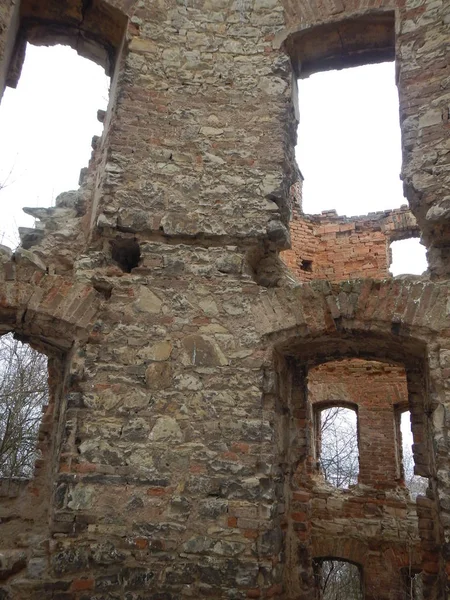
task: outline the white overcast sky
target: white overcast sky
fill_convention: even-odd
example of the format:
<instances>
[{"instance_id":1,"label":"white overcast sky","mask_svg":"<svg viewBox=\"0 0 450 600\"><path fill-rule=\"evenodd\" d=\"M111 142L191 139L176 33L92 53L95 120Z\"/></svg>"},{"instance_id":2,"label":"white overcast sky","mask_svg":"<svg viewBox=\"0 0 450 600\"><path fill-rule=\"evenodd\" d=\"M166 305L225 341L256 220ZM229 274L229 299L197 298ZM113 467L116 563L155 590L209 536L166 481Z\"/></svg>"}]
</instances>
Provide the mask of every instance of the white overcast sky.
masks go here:
<instances>
[{"instance_id":1,"label":"white overcast sky","mask_svg":"<svg viewBox=\"0 0 450 600\"><path fill-rule=\"evenodd\" d=\"M87 165L90 156L92 136L101 134L102 127L96 118L97 109L106 109L109 80L100 66L78 56L71 48L59 46L48 48L29 45L23 70L17 89L7 88L0 106L0 184L7 183L0 196L0 242L13 248L17 243L17 226L33 226L33 219L20 211L23 206L51 206L59 192L77 188L80 169ZM300 123L296 158L304 177L304 212L314 214L334 207L340 215L361 215L406 204L399 177L401 160L397 94L392 63L317 74L299 82ZM420 273L426 269L424 250L415 239L393 244L394 256L393 273ZM407 245L396 253L395 245Z\"/></svg>"},{"instance_id":2,"label":"white overcast sky","mask_svg":"<svg viewBox=\"0 0 450 600\"><path fill-rule=\"evenodd\" d=\"M11 247L17 244L17 226L33 226L33 219L22 212L22 206L52 206L58 193L77 188L81 168L87 166L91 152L91 138L102 133L102 126L97 119L97 110L107 106L109 80L100 66L80 57L71 48L60 46L48 48L28 45L25 63L17 89L6 88L0 107L0 183L7 183L0 196L0 242Z\"/></svg>"}]
</instances>

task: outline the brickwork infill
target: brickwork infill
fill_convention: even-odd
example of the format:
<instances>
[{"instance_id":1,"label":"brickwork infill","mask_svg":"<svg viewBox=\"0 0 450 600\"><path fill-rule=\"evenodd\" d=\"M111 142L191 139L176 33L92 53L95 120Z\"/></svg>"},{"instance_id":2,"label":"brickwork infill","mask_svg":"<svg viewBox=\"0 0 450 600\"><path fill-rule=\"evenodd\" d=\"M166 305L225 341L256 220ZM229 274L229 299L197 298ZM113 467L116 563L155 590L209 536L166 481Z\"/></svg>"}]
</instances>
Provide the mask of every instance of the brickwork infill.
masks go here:
<instances>
[{"instance_id":1,"label":"brickwork infill","mask_svg":"<svg viewBox=\"0 0 450 600\"><path fill-rule=\"evenodd\" d=\"M401 474L399 462L400 453L396 417L395 407L407 408L408 400L406 374L402 367L356 359L326 363L310 370L308 377L309 398L314 408L322 404L337 405L348 402L357 405L359 444L359 482L374 487L397 486Z\"/></svg>"},{"instance_id":2,"label":"brickwork infill","mask_svg":"<svg viewBox=\"0 0 450 600\"><path fill-rule=\"evenodd\" d=\"M312 555L317 558L325 556L340 556L360 564L363 570L365 598L372 600L399 600L404 598L404 582L401 570L421 563L421 554L418 522L415 505L404 487L401 465L401 436L399 428L399 411L408 408L408 397L406 373L404 367L356 358L324 363L308 370L308 398L316 419L315 433L318 437L318 422L320 407L349 404L357 407L358 423L359 470L358 484L347 489L338 489L325 482L322 474L317 469L318 440L311 446L315 452L311 481L309 514ZM303 511L294 498L293 520Z\"/></svg>"},{"instance_id":3,"label":"brickwork infill","mask_svg":"<svg viewBox=\"0 0 450 600\"><path fill-rule=\"evenodd\" d=\"M338 216L334 210L324 212L320 215L302 215L296 210L290 225L291 239L291 249L281 253L282 260L293 270L299 281L310 281L314 279L324 279L332 281L339 281L357 278L384 278L390 276L389 269L391 261L390 242L418 235L418 228L412 213L405 207L393 210L374 213L359 217Z\"/></svg>"}]
</instances>

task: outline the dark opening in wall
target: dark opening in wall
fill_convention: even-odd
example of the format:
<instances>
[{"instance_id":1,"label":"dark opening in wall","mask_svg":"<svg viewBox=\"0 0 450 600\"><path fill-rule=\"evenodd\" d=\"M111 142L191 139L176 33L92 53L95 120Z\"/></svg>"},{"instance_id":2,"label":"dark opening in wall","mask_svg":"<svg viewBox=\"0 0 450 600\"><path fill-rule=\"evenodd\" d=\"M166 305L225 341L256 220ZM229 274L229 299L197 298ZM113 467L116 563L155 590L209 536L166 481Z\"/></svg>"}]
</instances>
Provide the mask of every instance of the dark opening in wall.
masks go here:
<instances>
[{"instance_id":1,"label":"dark opening in wall","mask_svg":"<svg viewBox=\"0 0 450 600\"><path fill-rule=\"evenodd\" d=\"M49 401L48 374L47 357L29 346L14 339L11 333L0 337L0 479L23 478L32 478L35 463L38 456L38 436L43 410Z\"/></svg>"},{"instance_id":2,"label":"dark opening in wall","mask_svg":"<svg viewBox=\"0 0 450 600\"><path fill-rule=\"evenodd\" d=\"M312 272L313 268L313 261L311 260L302 259L300 262L300 269L306 272Z\"/></svg>"},{"instance_id":3,"label":"dark opening in wall","mask_svg":"<svg viewBox=\"0 0 450 600\"><path fill-rule=\"evenodd\" d=\"M141 254L140 251L140 247L137 241L133 239L124 239L120 240L115 240L111 242L111 254L112 258L120 267L125 273L131 273L132 269L138 266L139 264Z\"/></svg>"},{"instance_id":4,"label":"dark opening in wall","mask_svg":"<svg viewBox=\"0 0 450 600\"><path fill-rule=\"evenodd\" d=\"M362 571L360 566L347 561L344 561L331 558L318 558L313 561L313 565L317 595L320 600L363 600L364 596L363 592Z\"/></svg>"}]
</instances>

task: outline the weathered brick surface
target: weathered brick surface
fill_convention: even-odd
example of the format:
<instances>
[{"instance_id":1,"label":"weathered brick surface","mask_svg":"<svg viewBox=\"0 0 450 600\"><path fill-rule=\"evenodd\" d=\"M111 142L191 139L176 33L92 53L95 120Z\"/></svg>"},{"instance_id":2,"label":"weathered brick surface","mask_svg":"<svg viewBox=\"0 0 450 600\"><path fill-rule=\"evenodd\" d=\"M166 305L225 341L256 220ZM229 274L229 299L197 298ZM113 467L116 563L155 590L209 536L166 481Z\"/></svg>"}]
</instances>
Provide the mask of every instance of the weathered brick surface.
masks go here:
<instances>
[{"instance_id":1,"label":"weathered brick surface","mask_svg":"<svg viewBox=\"0 0 450 600\"><path fill-rule=\"evenodd\" d=\"M414 217L406 207L372 214L362 217L340 217L333 211L327 211L319 215L303 215L296 211L290 227L291 235L291 249L281 253L282 259L292 270L300 281L310 281L317 279L336 281L358 278L383 278L389 276L389 269L391 262L390 242L418 235L419 230Z\"/></svg>"},{"instance_id":2,"label":"weathered brick surface","mask_svg":"<svg viewBox=\"0 0 450 600\"><path fill-rule=\"evenodd\" d=\"M357 408L358 422L358 434L361 441L359 453L359 482L375 486L390 485L394 487L401 478L401 453L398 441L398 419L400 411L408 407L408 397L406 375L403 368L379 363L354 359L340 362L330 362L310 370L308 377L308 388L310 400L313 410L322 405L336 405L349 403Z\"/></svg>"},{"instance_id":3,"label":"weathered brick surface","mask_svg":"<svg viewBox=\"0 0 450 600\"><path fill-rule=\"evenodd\" d=\"M428 0L399 2L396 10L405 178L413 212L430 248L433 278L387 278L388 241L417 233L414 220L405 209L357 218L294 215L290 225L294 247L283 256L301 283L277 261L277 252L288 248L290 215L299 198L289 194L300 175L294 162L295 118L291 99L293 71L301 59L313 69L349 61L377 60L394 52L394 5L374 1L318 2L199 0L184 2L48 0L22 3L22 32L36 42L61 40L74 44L74 27L84 55L95 47L115 71L105 128L78 192L61 196L55 208L40 212L44 235L13 254L2 250L0 276L0 332L13 331L51 356L52 404L43 421L41 435L43 455L32 483L1 501L4 571L0 595L13 599L164 598L276 598L306 600L315 596L311 559L330 555L356 561L364 566L366 600L401 600L401 569L413 564L423 571L426 600L445 599L449 536L448 382L450 359L447 265L445 251L434 249L446 239L441 201L446 193L445 124L434 109L444 116L446 7ZM312 407L307 388L307 374L321 374L316 386L336 386L330 370L317 364L354 358L395 363L387 387L374 385L389 373L364 378L352 370L339 375L348 397L355 392L354 380L368 393L366 403L359 400L366 434L392 458L398 450L390 439L377 440L398 396L405 400L404 370L415 438L414 455L417 472L431 480L427 495L411 506L393 469L366 456L360 485L344 493L325 486L315 468ZM0 6L0 51L6 46L10 4ZM438 206L439 226L428 227L427 211ZM335 47L337 23L343 44Z\"/></svg>"}]
</instances>

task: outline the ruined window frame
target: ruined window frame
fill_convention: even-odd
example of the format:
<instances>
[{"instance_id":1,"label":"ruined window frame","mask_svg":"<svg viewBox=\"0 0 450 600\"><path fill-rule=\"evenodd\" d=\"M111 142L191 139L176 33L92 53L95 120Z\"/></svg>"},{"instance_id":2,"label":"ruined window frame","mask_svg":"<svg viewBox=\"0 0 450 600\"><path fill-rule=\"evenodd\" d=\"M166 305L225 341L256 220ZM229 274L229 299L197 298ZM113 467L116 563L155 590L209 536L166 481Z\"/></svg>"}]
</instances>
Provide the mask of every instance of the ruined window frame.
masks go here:
<instances>
[{"instance_id":1,"label":"ruined window frame","mask_svg":"<svg viewBox=\"0 0 450 600\"><path fill-rule=\"evenodd\" d=\"M321 457L322 445L322 413L326 410L336 408L341 408L354 411L356 420L355 427L356 446L358 453L358 471L355 484L350 485L357 485L359 481L360 463L360 443L358 406L356 403L342 400L330 401L330 400L317 402L312 405L313 417L313 439L312 449L314 453L314 462L316 471L324 477L325 481L338 490L344 490L348 488L335 485L330 480L326 478L322 465Z\"/></svg>"},{"instance_id":2,"label":"ruined window frame","mask_svg":"<svg viewBox=\"0 0 450 600\"><path fill-rule=\"evenodd\" d=\"M316 592L318 593L317 600L322 600L323 596L320 587L321 570L325 562L332 562L346 564L355 567L356 571L359 575L359 589L360 600L364 600L365 594L364 573L364 569L362 564L341 557L331 556L326 556L322 557L315 557L312 559L312 563Z\"/></svg>"}]
</instances>

